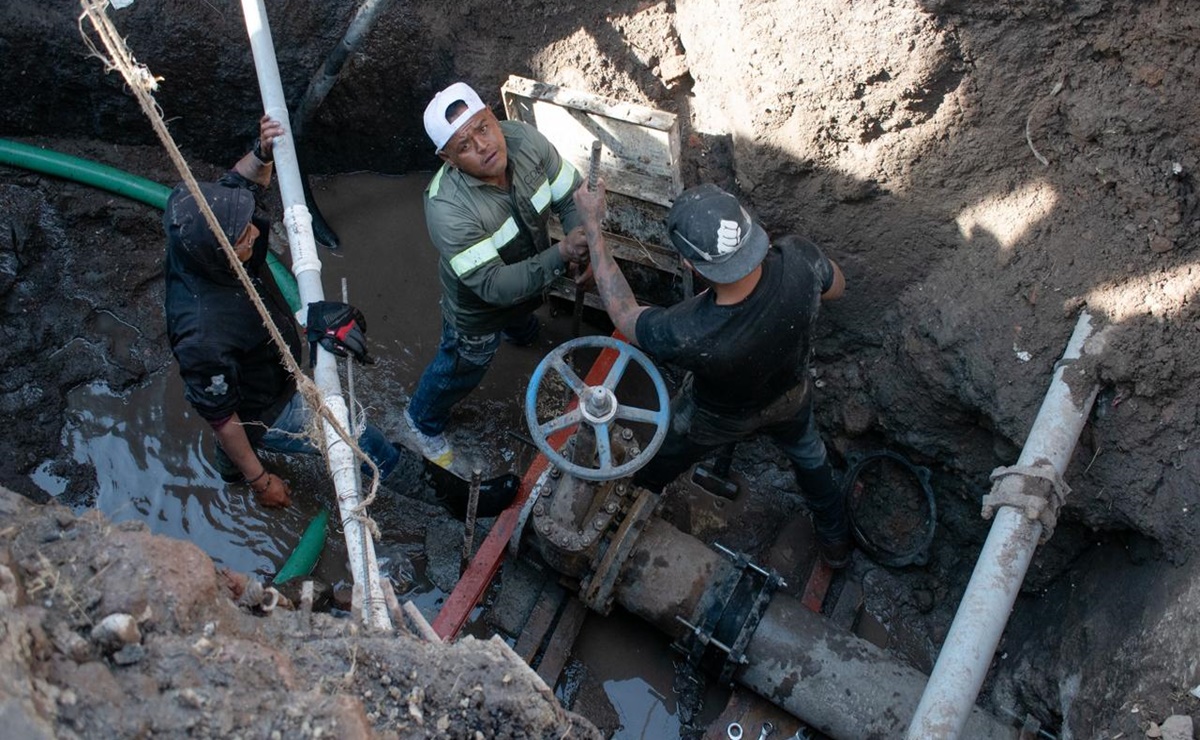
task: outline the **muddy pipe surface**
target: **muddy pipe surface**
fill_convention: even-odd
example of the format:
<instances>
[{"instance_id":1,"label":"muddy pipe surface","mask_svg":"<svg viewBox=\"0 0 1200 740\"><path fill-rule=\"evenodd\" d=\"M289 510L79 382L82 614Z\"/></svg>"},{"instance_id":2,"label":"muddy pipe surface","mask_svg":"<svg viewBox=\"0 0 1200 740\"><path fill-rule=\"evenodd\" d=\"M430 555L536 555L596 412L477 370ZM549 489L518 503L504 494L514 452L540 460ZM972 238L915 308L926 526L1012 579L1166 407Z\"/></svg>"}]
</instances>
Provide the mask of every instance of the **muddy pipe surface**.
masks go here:
<instances>
[{"instance_id":1,"label":"muddy pipe surface","mask_svg":"<svg viewBox=\"0 0 1200 740\"><path fill-rule=\"evenodd\" d=\"M786 594L775 594L746 650L749 663L735 674L735 680L824 733L843 740L879 740L902 737L919 702L928 677L873 644L839 628ZM964 736L984 740L1015 740L1018 730L976 707L969 712Z\"/></svg>"},{"instance_id":2,"label":"muddy pipe surface","mask_svg":"<svg viewBox=\"0 0 1200 740\"><path fill-rule=\"evenodd\" d=\"M838 740L863 740L901 737L920 700L927 677L876 646L829 623L788 594L775 593L745 651L750 663L733 674L737 682ZM618 603L676 639L688 630L675 617L691 620L699 604L706 610L716 597L713 589L735 571L733 561L660 519L652 518L635 545L615 589ZM976 708L970 715L968 737L985 739L1016 739L1016 730Z\"/></svg>"},{"instance_id":3,"label":"muddy pipe surface","mask_svg":"<svg viewBox=\"0 0 1200 740\"><path fill-rule=\"evenodd\" d=\"M705 608L711 603L710 584L722 582L733 572L733 562L712 550L699 540L684 533L657 517L651 517L622 570L616 589L616 598L627 610L653 624L673 638L679 638L687 629L675 619L676 615L690 620L702 598L706 599Z\"/></svg>"}]
</instances>

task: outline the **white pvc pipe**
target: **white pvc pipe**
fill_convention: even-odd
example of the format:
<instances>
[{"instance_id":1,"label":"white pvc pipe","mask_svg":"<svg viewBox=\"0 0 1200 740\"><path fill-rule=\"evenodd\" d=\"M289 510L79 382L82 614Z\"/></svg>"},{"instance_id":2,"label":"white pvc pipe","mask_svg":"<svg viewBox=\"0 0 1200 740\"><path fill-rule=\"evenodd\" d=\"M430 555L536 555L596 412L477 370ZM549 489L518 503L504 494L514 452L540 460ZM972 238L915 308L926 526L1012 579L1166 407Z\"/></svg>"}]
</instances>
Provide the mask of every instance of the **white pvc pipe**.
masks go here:
<instances>
[{"instance_id":1,"label":"white pvc pipe","mask_svg":"<svg viewBox=\"0 0 1200 740\"><path fill-rule=\"evenodd\" d=\"M959 737L984 680L1042 532L1042 523L1028 519L1020 509L1002 505L997 512L987 539L907 733L908 740L952 740ZM1095 333L1091 317L1085 310L1080 316L1016 465L1027 466L1048 462L1062 476L1070 460L1097 393L1098 385L1092 380L1084 395L1076 399L1063 375L1081 355L1084 344ZM1021 476L1009 475L997 480L992 491L1020 491L1023 484Z\"/></svg>"},{"instance_id":2,"label":"white pvc pipe","mask_svg":"<svg viewBox=\"0 0 1200 740\"><path fill-rule=\"evenodd\" d=\"M297 279L302 306L325 299L320 277L321 265L312 234L311 218L305 202L289 116L281 84L268 21L262 0L241 0L254 59L265 113L283 125L285 134L275 139L273 149L276 173L284 207L284 219L292 256L292 269ZM362 600L362 621L369 627L391 631L392 625L381 583L371 534L353 514L353 509L361 502L355 474L356 461L352 451L328 421L322 421L331 475L336 491L352 577L367 597ZM344 429L349 429L347 405L342 395L335 356L318 346L314 379L324 402Z\"/></svg>"}]
</instances>

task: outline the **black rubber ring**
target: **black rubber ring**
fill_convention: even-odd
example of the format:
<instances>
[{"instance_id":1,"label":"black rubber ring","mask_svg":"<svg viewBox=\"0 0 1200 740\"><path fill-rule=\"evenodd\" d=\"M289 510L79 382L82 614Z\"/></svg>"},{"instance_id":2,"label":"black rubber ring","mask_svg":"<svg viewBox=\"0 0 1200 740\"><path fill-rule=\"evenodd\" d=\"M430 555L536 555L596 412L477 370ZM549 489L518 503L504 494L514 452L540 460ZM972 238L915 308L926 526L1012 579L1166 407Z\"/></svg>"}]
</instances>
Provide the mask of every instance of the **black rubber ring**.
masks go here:
<instances>
[{"instance_id":1,"label":"black rubber ring","mask_svg":"<svg viewBox=\"0 0 1200 740\"><path fill-rule=\"evenodd\" d=\"M937 520L935 498L929 482L930 470L914 465L900 454L887 450L880 450L852 460L852 465L846 476L843 490L845 497L847 514L853 535L858 545L867 555L880 564L889 567L900 567L925 564L934 538ZM872 541L856 522L850 502L857 478L867 464L880 459L888 459L898 462L916 478L926 498L929 511L924 535L914 547L906 551L894 552Z\"/></svg>"}]
</instances>

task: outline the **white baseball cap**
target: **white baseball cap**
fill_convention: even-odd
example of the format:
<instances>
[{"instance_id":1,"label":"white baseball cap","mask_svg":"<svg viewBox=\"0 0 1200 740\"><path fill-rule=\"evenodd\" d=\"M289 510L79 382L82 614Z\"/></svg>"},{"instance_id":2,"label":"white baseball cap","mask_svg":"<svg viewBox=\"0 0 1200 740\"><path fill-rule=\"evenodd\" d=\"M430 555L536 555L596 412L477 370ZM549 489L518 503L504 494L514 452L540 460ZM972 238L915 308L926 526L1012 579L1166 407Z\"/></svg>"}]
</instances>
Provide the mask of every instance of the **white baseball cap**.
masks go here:
<instances>
[{"instance_id":1,"label":"white baseball cap","mask_svg":"<svg viewBox=\"0 0 1200 740\"><path fill-rule=\"evenodd\" d=\"M448 141L473 115L486 107L476 92L464 82L456 82L435 95L424 111L424 124L427 134L435 145L437 152L441 152ZM446 121L446 111L457 103L466 104L466 109L452 121Z\"/></svg>"}]
</instances>

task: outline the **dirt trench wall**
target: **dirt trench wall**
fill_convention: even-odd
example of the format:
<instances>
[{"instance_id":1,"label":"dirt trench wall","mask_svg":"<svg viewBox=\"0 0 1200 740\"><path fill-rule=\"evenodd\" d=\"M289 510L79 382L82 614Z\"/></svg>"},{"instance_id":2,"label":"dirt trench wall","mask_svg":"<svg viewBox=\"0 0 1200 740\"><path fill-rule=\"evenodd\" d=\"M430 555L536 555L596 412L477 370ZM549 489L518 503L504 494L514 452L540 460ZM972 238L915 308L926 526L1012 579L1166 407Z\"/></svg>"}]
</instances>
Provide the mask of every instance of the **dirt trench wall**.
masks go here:
<instances>
[{"instance_id":1,"label":"dirt trench wall","mask_svg":"<svg viewBox=\"0 0 1200 740\"><path fill-rule=\"evenodd\" d=\"M1117 326L1122 340L1100 372L1106 390L1078 457L1072 508L1094 527L1133 527L1158 539L1177 562L1195 550L1195 516L1182 515L1198 477L1190 439L1197 417L1195 280L1197 205L1190 174L1196 166L1195 105L1172 93L1195 86L1196 14L1180 14L1168 3L991 4L818 2L795 14L783 3L679 2L677 24L693 78L692 123L698 129L731 133L737 181L770 226L807 232L826 246L847 272L852 298L828 310L826 357L834 377L825 394L844 408L872 407L888 436L964 471L982 474L1016 455L1082 304ZM848 360L864 368L845 377ZM713 44L712 27L727 29Z\"/></svg>"},{"instance_id":2,"label":"dirt trench wall","mask_svg":"<svg viewBox=\"0 0 1200 740\"><path fill-rule=\"evenodd\" d=\"M1200 462L1195 443L1200 315L1196 310L1198 206L1194 190L1200 113L1195 103L1200 14L1187 4L1122 0L967 3L950 0L901 0L891 3L690 0L593 4L529 0L469 0L460 3L396 2L350 62L310 127L305 156L313 171L406 171L435 165L419 116L431 93L457 78L468 80L493 104L507 75L518 74L681 113L685 182L714 181L738 190L773 234L800 230L820 242L847 272L850 294L824 311L817 351L820 424L838 451L889 444L964 481L947 503L973 521L945 521L946 529L970 541L983 535L973 513L990 469L1014 461L1082 304L1115 327L1117 340L1096 371L1102 390L1068 478L1073 488L1056 557L1042 582L1059 578L1088 545L1091 531L1136 531L1153 539L1152 557L1180 563L1195 554ZM85 53L71 5L16 1L0 6L0 61L18 73L0 76L0 136L98 140L84 153L155 178L169 179L146 122L118 79ZM199 162L225 164L244 151L261 108L238 3L139 2L111 14L140 61L163 78L158 99L184 151ZM53 211L73 211L80 191L0 169L9 193L0 240L5 262L5 332L22 310L58 303L45 286L51 238L31 257L18 234L116 230L152 242L154 228L139 232L107 198L83 209L98 218L54 226ZM38 341L2 347L5 413L39 413L43 435L6 466L5 479L21 479L53 436L55 410L71 386L115 371L105 360L65 362L54 346L85 347L97 305L75 298L49 329L28 333ZM355 2L267 2L287 96L294 104L354 11ZM157 307L155 249L125 276L137 301L120 318L139 327ZM84 241L71 259L93 265L97 287L117 271L103 256L124 242ZM1136 677L1121 678L1118 664L1106 692L1135 691ZM1070 675L1086 657L1080 651L1047 671ZM26 224L40 197L51 215ZM119 367L131 366L126 348L109 348ZM934 573L961 567L947 560Z\"/></svg>"}]
</instances>

